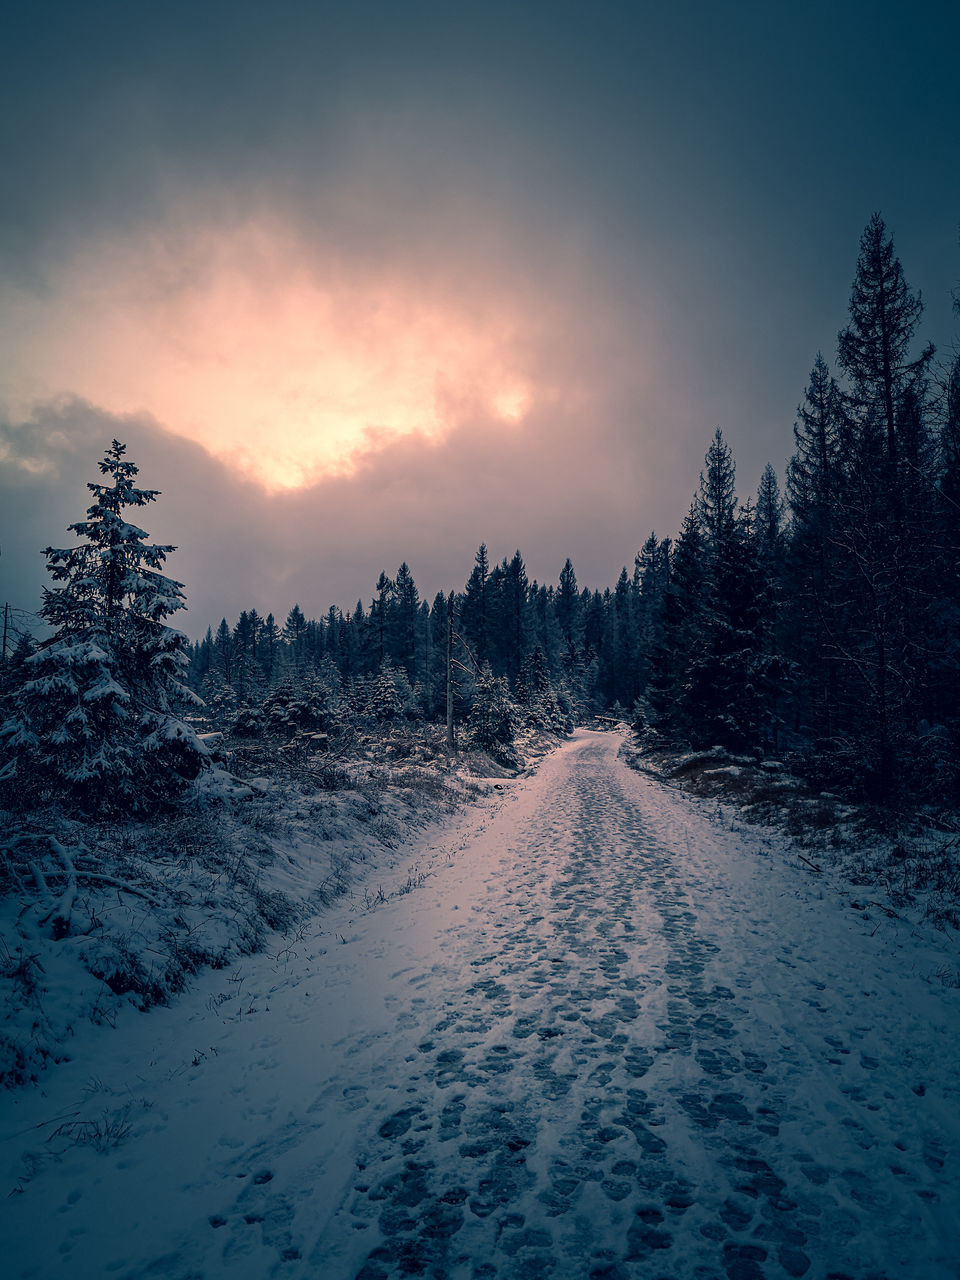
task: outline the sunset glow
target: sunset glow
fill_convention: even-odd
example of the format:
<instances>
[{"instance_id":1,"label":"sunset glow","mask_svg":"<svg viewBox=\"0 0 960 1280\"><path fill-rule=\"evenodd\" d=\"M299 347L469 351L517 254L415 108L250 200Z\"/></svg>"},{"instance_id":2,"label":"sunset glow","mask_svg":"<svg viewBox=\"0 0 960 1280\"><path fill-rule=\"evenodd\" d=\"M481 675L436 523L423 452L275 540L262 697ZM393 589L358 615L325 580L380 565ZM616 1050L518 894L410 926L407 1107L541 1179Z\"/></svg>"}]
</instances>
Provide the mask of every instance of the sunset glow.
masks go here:
<instances>
[{"instance_id":1,"label":"sunset glow","mask_svg":"<svg viewBox=\"0 0 960 1280\"><path fill-rule=\"evenodd\" d=\"M403 436L439 443L466 414L519 425L534 399L529 379L516 366L510 347L520 323L504 303L472 315L415 280L322 257L277 226L251 223L225 231L157 233L119 245L90 247L73 260L52 295L20 297L17 326L3 359L11 363L10 379L23 399L69 391L116 413L149 413L172 432L190 438L272 490L295 488L324 476L351 473L361 457Z\"/></svg>"}]
</instances>

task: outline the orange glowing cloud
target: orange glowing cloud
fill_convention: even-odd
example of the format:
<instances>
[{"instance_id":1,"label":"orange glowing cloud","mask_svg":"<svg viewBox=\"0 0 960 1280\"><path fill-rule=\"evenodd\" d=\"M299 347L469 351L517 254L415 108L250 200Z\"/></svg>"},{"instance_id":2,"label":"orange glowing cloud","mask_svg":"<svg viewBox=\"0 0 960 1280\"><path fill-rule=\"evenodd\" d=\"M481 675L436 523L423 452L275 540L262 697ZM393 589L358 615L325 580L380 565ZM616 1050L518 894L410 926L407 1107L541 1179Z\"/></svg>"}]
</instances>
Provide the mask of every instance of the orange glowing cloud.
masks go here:
<instances>
[{"instance_id":1,"label":"orange glowing cloud","mask_svg":"<svg viewBox=\"0 0 960 1280\"><path fill-rule=\"evenodd\" d=\"M0 353L0 379L14 408L63 393L80 396L115 414L149 412L171 431L193 440L272 490L295 488L324 476L349 473L364 455L401 436L443 440L468 406L471 412L505 424L521 424L541 393L519 359L522 318L504 302L453 302L441 291L401 273L316 252L283 226L261 220L223 230L154 230L118 244L89 246L58 271L55 288L43 295L23 291L9 300L10 332Z\"/></svg>"}]
</instances>

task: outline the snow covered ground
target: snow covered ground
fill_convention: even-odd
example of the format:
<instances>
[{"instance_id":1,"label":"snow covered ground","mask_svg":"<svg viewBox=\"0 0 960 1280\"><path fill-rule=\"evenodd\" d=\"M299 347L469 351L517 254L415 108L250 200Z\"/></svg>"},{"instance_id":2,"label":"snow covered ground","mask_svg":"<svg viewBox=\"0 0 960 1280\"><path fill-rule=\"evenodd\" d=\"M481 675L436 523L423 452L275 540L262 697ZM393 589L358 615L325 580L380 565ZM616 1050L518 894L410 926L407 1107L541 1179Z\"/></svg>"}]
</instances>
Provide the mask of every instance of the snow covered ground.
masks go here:
<instances>
[{"instance_id":1,"label":"snow covered ground","mask_svg":"<svg viewBox=\"0 0 960 1280\"><path fill-rule=\"evenodd\" d=\"M117 1029L87 1027L74 1060L45 1074L41 1086L0 1097L4 1176L0 1251L5 1276L264 1280L272 1276L373 1280L409 1275L469 1280L826 1277L960 1277L960 959L954 937L859 909L800 863L770 831L722 826L709 803L669 790L618 761L619 735L582 731L525 777L396 854L392 867L273 951L203 975L175 1006L123 1017Z\"/></svg>"}]
</instances>

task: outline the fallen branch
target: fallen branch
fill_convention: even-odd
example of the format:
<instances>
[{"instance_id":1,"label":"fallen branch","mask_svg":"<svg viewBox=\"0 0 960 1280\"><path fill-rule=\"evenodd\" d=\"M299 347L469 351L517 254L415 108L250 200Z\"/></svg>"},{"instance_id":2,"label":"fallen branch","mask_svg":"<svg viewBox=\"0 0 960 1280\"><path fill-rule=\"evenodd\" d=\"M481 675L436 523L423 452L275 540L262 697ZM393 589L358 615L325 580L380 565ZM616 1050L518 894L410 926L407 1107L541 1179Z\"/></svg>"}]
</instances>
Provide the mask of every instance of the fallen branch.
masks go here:
<instances>
[{"instance_id":1,"label":"fallen branch","mask_svg":"<svg viewBox=\"0 0 960 1280\"><path fill-rule=\"evenodd\" d=\"M818 873L823 873L823 868L814 863L798 852L797 853L798 858L813 870Z\"/></svg>"},{"instance_id":2,"label":"fallen branch","mask_svg":"<svg viewBox=\"0 0 960 1280\"><path fill-rule=\"evenodd\" d=\"M69 934L72 909L77 891L77 872L70 856L62 845L52 836L47 837L51 848L63 865L66 885L60 900L41 919L41 925L51 920L54 938L61 938Z\"/></svg>"},{"instance_id":3,"label":"fallen branch","mask_svg":"<svg viewBox=\"0 0 960 1280\"><path fill-rule=\"evenodd\" d=\"M901 921L905 923L909 923L905 918L901 916L894 910L883 903L873 901L866 904L868 906L873 906L884 912L888 918L893 918Z\"/></svg>"},{"instance_id":4,"label":"fallen branch","mask_svg":"<svg viewBox=\"0 0 960 1280\"><path fill-rule=\"evenodd\" d=\"M27 866L33 877L39 894L45 901L49 900L51 895L44 876L43 872L37 863L30 861Z\"/></svg>"},{"instance_id":5,"label":"fallen branch","mask_svg":"<svg viewBox=\"0 0 960 1280\"><path fill-rule=\"evenodd\" d=\"M105 874L86 871L82 869L75 869L76 880L108 884L133 895L141 897L153 906L160 906L159 900L147 891L111 876ZM66 877L70 874L65 870L47 870L47 875L51 877Z\"/></svg>"}]
</instances>

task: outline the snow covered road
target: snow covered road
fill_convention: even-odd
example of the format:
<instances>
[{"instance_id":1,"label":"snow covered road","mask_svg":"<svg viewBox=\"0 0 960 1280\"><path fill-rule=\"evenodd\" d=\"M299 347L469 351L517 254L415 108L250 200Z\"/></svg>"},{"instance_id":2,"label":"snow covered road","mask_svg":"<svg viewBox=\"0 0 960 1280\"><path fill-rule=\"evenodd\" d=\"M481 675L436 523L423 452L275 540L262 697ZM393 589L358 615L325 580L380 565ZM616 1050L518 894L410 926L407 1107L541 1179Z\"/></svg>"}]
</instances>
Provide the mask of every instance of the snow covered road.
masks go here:
<instances>
[{"instance_id":1,"label":"snow covered road","mask_svg":"<svg viewBox=\"0 0 960 1280\"><path fill-rule=\"evenodd\" d=\"M5 1187L0 1252L9 1277L133 1278L383 1280L410 1275L469 1280L751 1279L783 1276L944 1279L960 1277L960 991L940 979L956 973L956 943L882 916L868 921L793 859L768 833L726 828L703 805L630 771L617 758L618 736L582 731L526 778L402 855L383 889L408 891L331 911L286 952L249 959L238 972L206 974L175 1008L130 1018L114 1032L89 1032L77 1062L50 1071L43 1088L2 1099ZM430 872L417 888L413 867Z\"/></svg>"}]
</instances>

